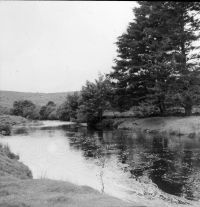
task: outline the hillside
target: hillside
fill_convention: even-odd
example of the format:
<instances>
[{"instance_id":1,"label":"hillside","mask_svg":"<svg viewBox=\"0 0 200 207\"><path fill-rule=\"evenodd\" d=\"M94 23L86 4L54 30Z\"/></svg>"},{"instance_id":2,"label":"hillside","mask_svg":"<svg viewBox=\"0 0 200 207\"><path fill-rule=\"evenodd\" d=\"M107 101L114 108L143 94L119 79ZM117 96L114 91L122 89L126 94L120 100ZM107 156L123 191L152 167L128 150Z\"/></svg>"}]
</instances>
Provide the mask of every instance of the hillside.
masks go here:
<instances>
[{"instance_id":1,"label":"hillside","mask_svg":"<svg viewBox=\"0 0 200 207\"><path fill-rule=\"evenodd\" d=\"M19 100L24 100L26 99L31 101L37 105L41 106L46 104L48 101L52 101L59 105L64 102L68 94L71 94L75 92L68 92L50 93L40 93L24 92L6 91L0 91L0 106L9 108L12 107L14 101Z\"/></svg>"}]
</instances>

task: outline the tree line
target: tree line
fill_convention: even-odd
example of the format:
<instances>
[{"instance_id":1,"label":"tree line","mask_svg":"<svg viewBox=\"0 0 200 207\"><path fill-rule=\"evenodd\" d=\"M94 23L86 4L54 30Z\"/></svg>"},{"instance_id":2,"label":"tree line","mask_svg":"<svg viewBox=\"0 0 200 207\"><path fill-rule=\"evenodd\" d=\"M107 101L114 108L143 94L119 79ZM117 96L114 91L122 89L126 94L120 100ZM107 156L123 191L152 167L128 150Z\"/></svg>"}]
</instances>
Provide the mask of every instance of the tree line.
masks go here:
<instances>
[{"instance_id":1,"label":"tree line","mask_svg":"<svg viewBox=\"0 0 200 207\"><path fill-rule=\"evenodd\" d=\"M13 113L25 116L35 116L30 111L38 114L37 118L44 119L54 119L84 121L95 124L101 121L105 110L110 110L125 111L133 108L137 111L141 111L146 116L154 114L167 115L167 110L172 107L183 107L186 115L191 115L193 106L200 104L200 75L199 48L196 44L200 36L200 4L199 2L147 1L138 1L139 7L133 9L134 17L134 21L130 22L127 29L118 39L116 43L117 47L117 55L111 72L104 76L100 75L98 79L93 82L87 81L80 92L68 96L66 100L62 105L57 107L53 102L49 102L39 110L30 103L23 103L28 109L22 112L20 103L14 103L13 108ZM15 109L15 104L18 104L17 111Z\"/></svg>"},{"instance_id":2,"label":"tree line","mask_svg":"<svg viewBox=\"0 0 200 207\"><path fill-rule=\"evenodd\" d=\"M106 79L102 74L95 82L91 82L87 81L85 86L83 86L81 92L76 92L72 94L67 96L65 102L58 106L54 102L50 101L45 105L40 107L40 106L35 105L32 101L28 100L23 100L15 101L12 108L10 113L14 115L20 116L31 119L38 120L56 120L69 121L86 122L90 124L94 123L95 124L102 120L103 113L106 109L110 109L111 104L111 100L110 93L112 91L111 86L111 82Z\"/></svg>"}]
</instances>

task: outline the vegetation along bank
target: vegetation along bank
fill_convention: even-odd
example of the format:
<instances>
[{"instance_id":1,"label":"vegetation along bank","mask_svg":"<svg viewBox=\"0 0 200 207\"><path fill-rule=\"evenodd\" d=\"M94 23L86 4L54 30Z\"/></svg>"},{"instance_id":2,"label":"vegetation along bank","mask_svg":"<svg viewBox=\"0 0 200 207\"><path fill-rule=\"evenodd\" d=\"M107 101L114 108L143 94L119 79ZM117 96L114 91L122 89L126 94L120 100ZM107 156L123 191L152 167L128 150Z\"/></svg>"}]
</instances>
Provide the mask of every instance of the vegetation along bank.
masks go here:
<instances>
[{"instance_id":1,"label":"vegetation along bank","mask_svg":"<svg viewBox=\"0 0 200 207\"><path fill-rule=\"evenodd\" d=\"M118 199L101 193L89 187L85 186L79 186L72 184L68 182L61 181L57 181L45 179L32 179L32 174L30 170L23 163L19 162L19 157L11 152L8 146L4 146L0 144L0 206L5 207L37 207L41 206L46 207L65 207L66 205L72 207L94 207L124 207L137 206L137 205L126 203Z\"/></svg>"}]
</instances>

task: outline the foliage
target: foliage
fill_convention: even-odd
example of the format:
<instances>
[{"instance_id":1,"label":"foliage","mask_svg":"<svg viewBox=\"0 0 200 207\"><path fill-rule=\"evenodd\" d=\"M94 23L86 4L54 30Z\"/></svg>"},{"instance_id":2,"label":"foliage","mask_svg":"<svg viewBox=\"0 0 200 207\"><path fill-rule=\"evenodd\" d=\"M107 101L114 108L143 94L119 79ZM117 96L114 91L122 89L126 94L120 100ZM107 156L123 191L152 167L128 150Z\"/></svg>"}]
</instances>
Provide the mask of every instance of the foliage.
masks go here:
<instances>
[{"instance_id":1,"label":"foliage","mask_svg":"<svg viewBox=\"0 0 200 207\"><path fill-rule=\"evenodd\" d=\"M57 116L59 120L65 121L69 121L70 119L68 108L67 103L66 105L66 101L58 107L57 112Z\"/></svg>"},{"instance_id":2,"label":"foliage","mask_svg":"<svg viewBox=\"0 0 200 207\"><path fill-rule=\"evenodd\" d=\"M200 9L200 3L196 2L153 2L141 1L139 8L134 9L135 16L135 20L129 24L126 33L119 37L117 42L118 50L118 55L115 61L114 71L111 72L109 76L111 77L113 84L116 89L116 94L119 107L123 109L127 109L134 105L138 105L144 101L150 101L159 108L161 113L165 113L166 107L166 98L173 97L174 91L173 87L177 82L185 77L189 78L191 71L195 71L198 70L198 55L190 52L195 48L193 44L199 37L199 20L195 17ZM193 95L190 94L196 86L187 90L187 95L182 91L180 94L187 103L189 99L193 101Z\"/></svg>"},{"instance_id":3,"label":"foliage","mask_svg":"<svg viewBox=\"0 0 200 207\"><path fill-rule=\"evenodd\" d=\"M81 116L85 118L87 123L91 125L95 125L98 122L102 120L102 116L104 111L109 108L111 107L109 102L110 98L109 96L111 89L111 85L109 80L102 75L99 75L99 78L93 82L91 82L87 81L85 86L82 87L80 103L79 109L78 112L80 118Z\"/></svg>"},{"instance_id":4,"label":"foliage","mask_svg":"<svg viewBox=\"0 0 200 207\"><path fill-rule=\"evenodd\" d=\"M177 74L174 79L170 87L169 96L172 102L176 102L185 109L185 115L191 115L193 105L199 104L200 98L200 72L199 55L197 49L199 48L192 43L198 40L200 36L199 29L200 31L200 21L197 15L200 11L200 3L196 2L168 2L167 4L169 5L171 10L176 11L174 14L174 19L171 28L173 32L171 36L172 43L174 47L173 56L173 67Z\"/></svg>"},{"instance_id":5,"label":"foliage","mask_svg":"<svg viewBox=\"0 0 200 207\"><path fill-rule=\"evenodd\" d=\"M54 102L50 101L44 106L42 106L39 113L40 113L40 119L45 120L53 120L57 119L56 108L56 104Z\"/></svg>"},{"instance_id":6,"label":"foliage","mask_svg":"<svg viewBox=\"0 0 200 207\"><path fill-rule=\"evenodd\" d=\"M59 107L57 112L58 116L59 119L62 120L66 121L73 120L71 121L77 120L77 113L79 106L79 101L80 97L78 93L76 92L73 94L68 95L65 102Z\"/></svg>"},{"instance_id":7,"label":"foliage","mask_svg":"<svg viewBox=\"0 0 200 207\"><path fill-rule=\"evenodd\" d=\"M158 115L160 111L158 107L152 103L150 102L142 102L139 104L138 111L140 112L140 116L145 117Z\"/></svg>"},{"instance_id":8,"label":"foliage","mask_svg":"<svg viewBox=\"0 0 200 207\"><path fill-rule=\"evenodd\" d=\"M192 106L200 103L200 76L199 72L196 71L190 72L190 74L181 77L177 79L175 83L173 85L170 91L168 99L169 101L169 105L174 106L179 106L184 107L186 116L187 115L191 115L192 110Z\"/></svg>"},{"instance_id":9,"label":"foliage","mask_svg":"<svg viewBox=\"0 0 200 207\"><path fill-rule=\"evenodd\" d=\"M0 126L0 134L5 135L10 135L11 133L11 128L10 124L5 123L1 123Z\"/></svg>"},{"instance_id":10,"label":"foliage","mask_svg":"<svg viewBox=\"0 0 200 207\"><path fill-rule=\"evenodd\" d=\"M35 104L28 100L18 100L20 101L15 101L13 104L13 108L11 110L11 114L24 117L27 118L34 119L38 119L39 117L39 113L38 109Z\"/></svg>"}]
</instances>

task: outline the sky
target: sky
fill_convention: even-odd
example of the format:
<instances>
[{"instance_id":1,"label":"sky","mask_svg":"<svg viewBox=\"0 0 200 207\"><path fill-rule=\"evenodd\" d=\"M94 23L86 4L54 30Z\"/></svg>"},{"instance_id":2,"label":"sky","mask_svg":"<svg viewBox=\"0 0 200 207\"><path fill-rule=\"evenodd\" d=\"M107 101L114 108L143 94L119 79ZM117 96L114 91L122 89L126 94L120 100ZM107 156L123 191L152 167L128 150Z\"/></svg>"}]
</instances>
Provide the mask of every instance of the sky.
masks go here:
<instances>
[{"instance_id":1,"label":"sky","mask_svg":"<svg viewBox=\"0 0 200 207\"><path fill-rule=\"evenodd\" d=\"M13 1L0 1L0 90L5 90L29 92L60 92L80 90L87 80L92 81L97 78L99 73L109 73L114 63L113 61L117 54L117 47L115 44L118 36L125 32L129 22L135 18L132 10L137 4L136 2L126 1L107 2L91 1L82 1L78 2L68 1L42 1L21 1L17 2Z\"/></svg>"}]
</instances>

